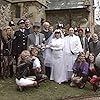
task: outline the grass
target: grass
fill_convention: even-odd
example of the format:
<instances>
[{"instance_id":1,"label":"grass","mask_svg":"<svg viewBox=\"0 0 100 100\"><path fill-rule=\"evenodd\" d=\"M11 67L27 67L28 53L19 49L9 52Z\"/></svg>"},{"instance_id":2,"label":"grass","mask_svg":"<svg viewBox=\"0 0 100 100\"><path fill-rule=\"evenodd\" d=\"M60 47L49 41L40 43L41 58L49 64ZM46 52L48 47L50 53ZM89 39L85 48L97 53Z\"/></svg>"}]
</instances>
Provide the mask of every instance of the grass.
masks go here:
<instances>
[{"instance_id":1,"label":"grass","mask_svg":"<svg viewBox=\"0 0 100 100\"><path fill-rule=\"evenodd\" d=\"M11 79L10 77L9 79L3 80L1 78L0 83L0 100L62 100L62 98L66 97L81 96L95 95L100 93L100 91L96 92L96 93L92 91L90 86L87 85L84 89L72 88L68 86L70 85L66 84L61 84L61 85L54 83L56 82L51 81L47 81L43 83L41 83L40 87L37 89L33 87L31 88L26 89L22 92L17 91L16 88L15 79L13 78Z\"/></svg>"}]
</instances>

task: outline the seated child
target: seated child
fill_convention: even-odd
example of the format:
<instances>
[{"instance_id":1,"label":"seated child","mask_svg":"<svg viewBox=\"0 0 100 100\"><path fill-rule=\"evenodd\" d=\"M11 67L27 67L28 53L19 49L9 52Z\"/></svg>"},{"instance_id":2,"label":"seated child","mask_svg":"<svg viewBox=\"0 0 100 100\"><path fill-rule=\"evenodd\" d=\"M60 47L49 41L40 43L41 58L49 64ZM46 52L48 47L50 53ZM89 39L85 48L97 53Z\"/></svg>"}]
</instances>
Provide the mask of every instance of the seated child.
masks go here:
<instances>
[{"instance_id":1,"label":"seated child","mask_svg":"<svg viewBox=\"0 0 100 100\"><path fill-rule=\"evenodd\" d=\"M93 91L94 89L95 93L98 88L98 86L100 82L100 71L99 73L100 69L98 69L98 68L95 64L95 57L93 53L90 53L88 58L89 64L89 81L93 86Z\"/></svg>"},{"instance_id":2,"label":"seated child","mask_svg":"<svg viewBox=\"0 0 100 100\"><path fill-rule=\"evenodd\" d=\"M16 83L18 87L19 90L22 91L23 87L32 86L36 86L37 84L36 77L34 76L30 76L30 68L31 64L30 53L28 50L24 50L24 52L23 50L19 57L18 61L18 65L16 71Z\"/></svg>"},{"instance_id":3,"label":"seated child","mask_svg":"<svg viewBox=\"0 0 100 100\"><path fill-rule=\"evenodd\" d=\"M72 83L71 81L70 86L77 86L82 89L84 87L88 77L88 71L89 65L86 61L85 58L85 54L84 53L80 53L77 58L74 64L73 69L73 74L71 79Z\"/></svg>"},{"instance_id":4,"label":"seated child","mask_svg":"<svg viewBox=\"0 0 100 100\"><path fill-rule=\"evenodd\" d=\"M31 59L33 59L33 65L31 71L31 75L35 75L38 83L39 83L44 80L47 79L47 76L41 73L42 72L41 68L40 61L37 57L38 53L38 48L34 47L31 47L30 50L31 55Z\"/></svg>"}]
</instances>

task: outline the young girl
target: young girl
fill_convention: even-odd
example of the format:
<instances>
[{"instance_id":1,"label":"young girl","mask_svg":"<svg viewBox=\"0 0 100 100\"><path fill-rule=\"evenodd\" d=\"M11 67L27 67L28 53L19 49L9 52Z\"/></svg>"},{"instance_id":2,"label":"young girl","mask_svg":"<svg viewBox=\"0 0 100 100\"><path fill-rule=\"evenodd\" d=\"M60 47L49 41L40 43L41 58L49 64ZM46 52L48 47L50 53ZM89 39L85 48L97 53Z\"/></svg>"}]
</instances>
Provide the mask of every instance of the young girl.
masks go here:
<instances>
[{"instance_id":1,"label":"young girl","mask_svg":"<svg viewBox=\"0 0 100 100\"><path fill-rule=\"evenodd\" d=\"M89 56L88 61L89 59L89 82L93 85L93 89L95 92L98 88L98 87L100 80L100 75L99 71L100 69L98 69L98 68L95 64L95 57L93 53L90 53Z\"/></svg>"},{"instance_id":2,"label":"young girl","mask_svg":"<svg viewBox=\"0 0 100 100\"><path fill-rule=\"evenodd\" d=\"M35 75L36 77L37 82L39 83L44 80L47 79L47 76L43 74L42 75L42 71L40 61L37 56L38 56L38 53L39 49L35 47L30 47L31 58L33 61L33 63L31 71L31 75Z\"/></svg>"},{"instance_id":3,"label":"young girl","mask_svg":"<svg viewBox=\"0 0 100 100\"><path fill-rule=\"evenodd\" d=\"M18 65L16 71L16 83L18 87L20 90L21 92L23 88L23 87L32 86L36 86L37 85L37 81L35 81L36 79L35 75L34 77L32 76L30 76L30 72L31 62L32 64L30 57L30 52L28 50L24 50L24 52L23 50L19 57L18 61Z\"/></svg>"},{"instance_id":4,"label":"young girl","mask_svg":"<svg viewBox=\"0 0 100 100\"><path fill-rule=\"evenodd\" d=\"M88 71L89 65L86 61L85 58L85 54L84 53L80 53L78 56L78 57L74 64L73 69L73 74L71 80L72 78L72 81L70 85L71 86L78 86L79 88L83 88L84 87L86 82L88 78Z\"/></svg>"}]
</instances>

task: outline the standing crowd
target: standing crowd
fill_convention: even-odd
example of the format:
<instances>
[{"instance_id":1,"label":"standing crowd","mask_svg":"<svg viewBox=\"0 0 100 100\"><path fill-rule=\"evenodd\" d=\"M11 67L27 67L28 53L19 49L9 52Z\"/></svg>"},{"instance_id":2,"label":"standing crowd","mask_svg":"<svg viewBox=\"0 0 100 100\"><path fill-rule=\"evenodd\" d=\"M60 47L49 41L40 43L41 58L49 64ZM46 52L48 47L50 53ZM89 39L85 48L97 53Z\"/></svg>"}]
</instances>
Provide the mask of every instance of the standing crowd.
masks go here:
<instances>
[{"instance_id":1,"label":"standing crowd","mask_svg":"<svg viewBox=\"0 0 100 100\"><path fill-rule=\"evenodd\" d=\"M15 25L13 21L9 21L9 26L7 26L1 30L0 29L1 51L0 49L1 60L0 75L2 78L13 77L15 74L16 80L16 84L19 90L21 90L25 87L29 86L33 86L38 87L42 81L46 80L47 79L54 81L59 84L61 84L64 82L69 82L71 87L75 86L82 89L86 85L86 81L93 85L93 90L95 91L99 88L100 82L100 65L96 64L95 62L96 58L98 60L100 56L100 42L98 38L98 35L94 33L91 33L89 28L85 28L85 33L82 28L77 29L72 27L66 28L64 30L64 28L63 24L58 24L56 28L55 29L51 26L49 22L46 22L42 23L36 22L32 25L29 19L20 19L17 24L19 29L16 32L14 28L16 26Z\"/></svg>"}]
</instances>

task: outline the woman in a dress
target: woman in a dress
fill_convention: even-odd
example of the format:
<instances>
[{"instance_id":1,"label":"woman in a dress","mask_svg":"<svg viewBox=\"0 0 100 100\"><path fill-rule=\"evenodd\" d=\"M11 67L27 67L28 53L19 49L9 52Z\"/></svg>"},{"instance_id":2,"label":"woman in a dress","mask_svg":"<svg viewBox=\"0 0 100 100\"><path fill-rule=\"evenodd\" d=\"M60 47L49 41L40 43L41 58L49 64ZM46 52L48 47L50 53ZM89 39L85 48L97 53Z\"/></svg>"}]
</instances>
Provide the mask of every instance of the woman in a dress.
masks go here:
<instances>
[{"instance_id":1,"label":"woman in a dress","mask_svg":"<svg viewBox=\"0 0 100 100\"><path fill-rule=\"evenodd\" d=\"M64 36L60 29L56 29L54 32L54 33L51 37L50 43L49 44L51 51L51 60L52 58L51 63L52 61L51 67L51 71L50 80L53 80L59 84L61 84L61 83L66 81L67 80L66 76L66 72L67 72L64 65L63 55L64 57L63 53L63 49L64 45L63 38Z\"/></svg>"}]
</instances>

